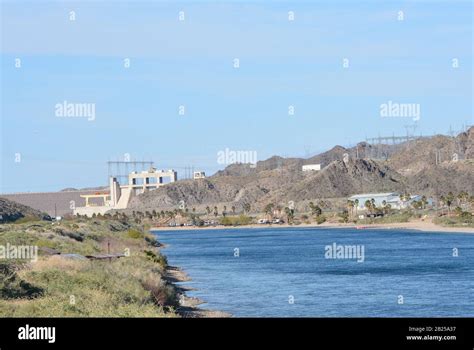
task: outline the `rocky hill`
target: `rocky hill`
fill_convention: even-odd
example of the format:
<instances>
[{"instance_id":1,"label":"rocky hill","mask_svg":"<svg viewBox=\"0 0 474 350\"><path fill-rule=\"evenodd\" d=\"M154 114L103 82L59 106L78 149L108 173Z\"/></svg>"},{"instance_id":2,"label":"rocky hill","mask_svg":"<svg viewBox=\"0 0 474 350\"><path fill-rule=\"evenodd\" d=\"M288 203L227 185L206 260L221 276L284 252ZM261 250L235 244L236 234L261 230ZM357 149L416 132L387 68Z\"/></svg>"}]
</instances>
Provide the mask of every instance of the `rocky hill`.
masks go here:
<instances>
[{"instance_id":1,"label":"rocky hill","mask_svg":"<svg viewBox=\"0 0 474 350\"><path fill-rule=\"evenodd\" d=\"M31 192L8 194L0 194L0 197L35 209L53 216L55 215L62 216L68 215L73 213L72 206L85 206L85 200L80 196L86 194L93 194L97 192L97 190L73 190L69 191L63 190L57 192L39 192L35 193ZM95 203L100 203L99 199L91 201Z\"/></svg>"},{"instance_id":2,"label":"rocky hill","mask_svg":"<svg viewBox=\"0 0 474 350\"><path fill-rule=\"evenodd\" d=\"M34 218L47 220L51 219L48 215L41 212L32 208L12 201L4 198L0 198L0 222L13 222L19 219L24 218Z\"/></svg>"},{"instance_id":3,"label":"rocky hill","mask_svg":"<svg viewBox=\"0 0 474 350\"><path fill-rule=\"evenodd\" d=\"M411 193L420 193L430 196L438 196L451 191L457 193L463 190L474 194L474 126L467 131L455 137L441 135L429 138L422 138L395 145L373 145L363 142L352 148L337 146L325 152L307 159L299 158L284 158L277 156L259 162L253 167L248 164L232 164L207 179L180 181L141 195L132 199L131 208L139 210L176 207L182 200L189 207L224 205L241 208L244 203L250 203L256 210L261 209L268 203L285 203L289 201L299 202L324 198L340 198L363 192L404 191ZM321 163L323 170L316 172L303 172L301 168L303 164ZM373 159L373 155L378 155L378 159ZM349 157L344 161L345 153Z\"/></svg>"}]
</instances>

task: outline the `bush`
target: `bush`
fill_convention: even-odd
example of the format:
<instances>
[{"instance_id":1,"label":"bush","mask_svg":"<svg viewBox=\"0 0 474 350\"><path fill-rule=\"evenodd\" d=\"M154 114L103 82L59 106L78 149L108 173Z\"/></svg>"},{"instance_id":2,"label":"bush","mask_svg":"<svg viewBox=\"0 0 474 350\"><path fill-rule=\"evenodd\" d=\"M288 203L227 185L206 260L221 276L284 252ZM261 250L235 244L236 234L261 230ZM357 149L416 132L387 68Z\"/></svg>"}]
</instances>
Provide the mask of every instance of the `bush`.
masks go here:
<instances>
[{"instance_id":1,"label":"bush","mask_svg":"<svg viewBox=\"0 0 474 350\"><path fill-rule=\"evenodd\" d=\"M204 220L200 219L195 219L197 220L193 221L194 225L201 227L204 226Z\"/></svg>"},{"instance_id":2,"label":"bush","mask_svg":"<svg viewBox=\"0 0 474 350\"><path fill-rule=\"evenodd\" d=\"M150 291L153 300L157 305L162 306L175 307L179 306L179 304L175 289L160 278L155 276L151 276L151 278L148 278L142 282L142 285L145 290Z\"/></svg>"},{"instance_id":3,"label":"bush","mask_svg":"<svg viewBox=\"0 0 474 350\"><path fill-rule=\"evenodd\" d=\"M127 231L127 235L129 238L136 239L144 238L144 233L135 229L130 229Z\"/></svg>"},{"instance_id":4,"label":"bush","mask_svg":"<svg viewBox=\"0 0 474 350\"><path fill-rule=\"evenodd\" d=\"M35 222L41 219L37 218L39 217L29 216L24 216L14 221L15 224L22 224L26 223Z\"/></svg>"},{"instance_id":5,"label":"bush","mask_svg":"<svg viewBox=\"0 0 474 350\"><path fill-rule=\"evenodd\" d=\"M339 218L340 218L339 222L342 223L348 223L349 219L349 215L347 211L345 210L342 212L338 213Z\"/></svg>"},{"instance_id":6,"label":"bush","mask_svg":"<svg viewBox=\"0 0 474 350\"><path fill-rule=\"evenodd\" d=\"M153 236L151 236L147 235L146 237L145 235L145 241L149 244L154 247L160 247L161 245L157 239Z\"/></svg>"},{"instance_id":7,"label":"bush","mask_svg":"<svg viewBox=\"0 0 474 350\"><path fill-rule=\"evenodd\" d=\"M19 278L16 273L14 267L8 264L2 263L0 265L0 299L12 299L25 298L29 299L37 297L42 295L43 290Z\"/></svg>"},{"instance_id":8,"label":"bush","mask_svg":"<svg viewBox=\"0 0 474 350\"><path fill-rule=\"evenodd\" d=\"M39 248L44 247L53 249L57 248L57 244L52 240L48 239L38 239L36 242L36 244Z\"/></svg>"},{"instance_id":9,"label":"bush","mask_svg":"<svg viewBox=\"0 0 474 350\"><path fill-rule=\"evenodd\" d=\"M467 212L463 212L460 216L454 217L455 216L449 217L439 217L434 219L433 222L436 224L444 226L463 227L474 227L474 219L471 213Z\"/></svg>"},{"instance_id":10,"label":"bush","mask_svg":"<svg viewBox=\"0 0 474 350\"><path fill-rule=\"evenodd\" d=\"M242 214L238 216L227 216L221 219L220 223L225 226L232 226L247 225L251 223L251 217Z\"/></svg>"},{"instance_id":11,"label":"bush","mask_svg":"<svg viewBox=\"0 0 474 350\"><path fill-rule=\"evenodd\" d=\"M168 266L168 262L166 256L160 254L156 254L152 251L148 250L145 250L145 253L150 260L154 262L159 264L163 269L167 267Z\"/></svg>"},{"instance_id":12,"label":"bush","mask_svg":"<svg viewBox=\"0 0 474 350\"><path fill-rule=\"evenodd\" d=\"M75 240L81 242L84 240L84 234L81 232L74 232L66 231L60 228L58 228L54 230L54 232L62 236L64 236Z\"/></svg>"},{"instance_id":13,"label":"bush","mask_svg":"<svg viewBox=\"0 0 474 350\"><path fill-rule=\"evenodd\" d=\"M326 222L326 217L324 215L320 215L316 217L316 221L318 225L322 224L322 223Z\"/></svg>"}]
</instances>

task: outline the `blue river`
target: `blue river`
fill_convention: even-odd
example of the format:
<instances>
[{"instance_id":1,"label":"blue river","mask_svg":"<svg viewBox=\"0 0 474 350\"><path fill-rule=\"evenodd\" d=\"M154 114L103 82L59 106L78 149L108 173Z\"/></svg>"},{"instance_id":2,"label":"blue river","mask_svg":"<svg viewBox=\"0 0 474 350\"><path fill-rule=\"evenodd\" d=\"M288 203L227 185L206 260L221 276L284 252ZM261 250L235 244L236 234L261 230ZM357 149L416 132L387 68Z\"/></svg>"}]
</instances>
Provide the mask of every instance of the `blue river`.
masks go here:
<instances>
[{"instance_id":1,"label":"blue river","mask_svg":"<svg viewBox=\"0 0 474 350\"><path fill-rule=\"evenodd\" d=\"M423 232L398 229L304 228L246 228L240 229L155 231L158 240L168 246L161 252L168 257L169 264L183 269L192 280L183 284L196 289L186 294L206 301L202 308L227 312L236 317L449 317L474 317L474 235L468 234Z\"/></svg>"}]
</instances>

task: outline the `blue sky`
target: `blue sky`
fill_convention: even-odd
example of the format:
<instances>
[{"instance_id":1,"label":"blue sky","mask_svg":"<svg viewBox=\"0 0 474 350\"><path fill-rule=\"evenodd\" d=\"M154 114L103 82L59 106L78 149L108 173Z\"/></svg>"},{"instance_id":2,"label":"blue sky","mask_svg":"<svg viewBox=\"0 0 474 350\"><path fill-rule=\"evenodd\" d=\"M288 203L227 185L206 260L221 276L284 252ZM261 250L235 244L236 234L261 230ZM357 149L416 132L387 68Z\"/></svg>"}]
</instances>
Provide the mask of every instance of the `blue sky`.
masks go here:
<instances>
[{"instance_id":1,"label":"blue sky","mask_svg":"<svg viewBox=\"0 0 474 350\"><path fill-rule=\"evenodd\" d=\"M90 1L83 2L59 1L1 1L1 121L1 193L56 190L66 187L84 187L104 184L107 176L106 160L120 160L128 153L133 160L152 159L158 168L176 168L182 175L183 167L191 165L210 174L224 167L217 163L217 153L223 149L257 151L259 161L273 155L296 156L323 151L337 144L350 145L369 137L406 133L405 125L414 123L408 118L380 118L379 107L388 101L419 104L422 112L416 133L443 133L472 123L472 1L341 1L244 2ZM66 101L73 103L95 103L96 116L93 122L83 118L57 118L54 105ZM179 105L185 105L185 116L178 114ZM69 11L75 11L76 21L69 21ZM294 11L295 21L288 21L288 11ZM452 68L453 57L459 60L459 68ZM295 115L288 115L289 105L295 106ZM233 67L234 58L241 60L239 69ZM184 11L185 21L178 21L179 11ZM15 68L15 58L21 58L21 68ZM124 58L130 58L130 68L124 68ZM397 20L398 11L403 11L404 21ZM349 68L343 68L343 58L349 59ZM21 162L15 162L16 153L21 154Z\"/></svg>"}]
</instances>

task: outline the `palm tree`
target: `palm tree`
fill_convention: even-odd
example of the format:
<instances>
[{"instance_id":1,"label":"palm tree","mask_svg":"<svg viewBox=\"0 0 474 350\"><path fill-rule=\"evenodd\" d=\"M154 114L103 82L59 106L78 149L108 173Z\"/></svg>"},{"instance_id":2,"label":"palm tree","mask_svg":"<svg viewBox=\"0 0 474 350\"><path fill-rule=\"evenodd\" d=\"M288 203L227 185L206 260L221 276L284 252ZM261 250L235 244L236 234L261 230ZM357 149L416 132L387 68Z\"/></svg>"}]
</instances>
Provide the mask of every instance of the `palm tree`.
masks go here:
<instances>
[{"instance_id":1,"label":"palm tree","mask_svg":"<svg viewBox=\"0 0 474 350\"><path fill-rule=\"evenodd\" d=\"M289 224L293 222L294 216L294 209L291 209L287 207L285 207L285 210L284 208L287 218L287 223Z\"/></svg>"},{"instance_id":2,"label":"palm tree","mask_svg":"<svg viewBox=\"0 0 474 350\"><path fill-rule=\"evenodd\" d=\"M244 211L244 212L249 213L251 209L251 205L248 203L244 203L243 207Z\"/></svg>"},{"instance_id":3,"label":"palm tree","mask_svg":"<svg viewBox=\"0 0 474 350\"><path fill-rule=\"evenodd\" d=\"M406 192L400 196L400 198L404 204L405 206L406 204L406 202L410 201L411 197L410 193Z\"/></svg>"},{"instance_id":4,"label":"palm tree","mask_svg":"<svg viewBox=\"0 0 474 350\"><path fill-rule=\"evenodd\" d=\"M313 202L311 200L309 203L309 207L311 211L312 215L314 215L314 210L315 206Z\"/></svg>"},{"instance_id":5,"label":"palm tree","mask_svg":"<svg viewBox=\"0 0 474 350\"><path fill-rule=\"evenodd\" d=\"M235 215L236 206L235 208L234 204L231 208L233 215Z\"/></svg>"},{"instance_id":6,"label":"palm tree","mask_svg":"<svg viewBox=\"0 0 474 350\"><path fill-rule=\"evenodd\" d=\"M216 218L218 214L218 210L217 206L214 206L214 215Z\"/></svg>"},{"instance_id":7,"label":"palm tree","mask_svg":"<svg viewBox=\"0 0 474 350\"><path fill-rule=\"evenodd\" d=\"M448 208L448 215L450 215L451 211L451 206L454 200L454 194L451 192L450 191L446 197L444 197L444 201Z\"/></svg>"},{"instance_id":8,"label":"palm tree","mask_svg":"<svg viewBox=\"0 0 474 350\"><path fill-rule=\"evenodd\" d=\"M370 200L366 200L364 204L366 209L371 213L372 211L372 202Z\"/></svg>"},{"instance_id":9,"label":"palm tree","mask_svg":"<svg viewBox=\"0 0 474 350\"><path fill-rule=\"evenodd\" d=\"M322 214L322 210L320 206L318 205L314 205L314 203L313 202L309 202L309 206L311 210L311 213L314 217L314 215L319 216Z\"/></svg>"},{"instance_id":10,"label":"palm tree","mask_svg":"<svg viewBox=\"0 0 474 350\"><path fill-rule=\"evenodd\" d=\"M355 205L356 217L357 215L357 214L359 203L359 199L355 199L354 203Z\"/></svg>"},{"instance_id":11,"label":"palm tree","mask_svg":"<svg viewBox=\"0 0 474 350\"><path fill-rule=\"evenodd\" d=\"M274 206L274 204L272 203L270 203L266 205L264 211L267 216L271 216Z\"/></svg>"},{"instance_id":12,"label":"palm tree","mask_svg":"<svg viewBox=\"0 0 474 350\"><path fill-rule=\"evenodd\" d=\"M352 217L353 216L354 202L355 201L349 200L347 202L348 213L351 214L348 216Z\"/></svg>"},{"instance_id":13,"label":"palm tree","mask_svg":"<svg viewBox=\"0 0 474 350\"><path fill-rule=\"evenodd\" d=\"M461 191L458 195L457 197L458 201L458 205L462 207L462 206L469 198L469 194L465 191Z\"/></svg>"},{"instance_id":14,"label":"palm tree","mask_svg":"<svg viewBox=\"0 0 474 350\"><path fill-rule=\"evenodd\" d=\"M428 202L427 198L424 194L421 199L422 204L422 208L425 209Z\"/></svg>"}]
</instances>

